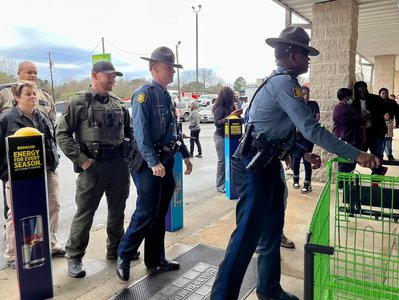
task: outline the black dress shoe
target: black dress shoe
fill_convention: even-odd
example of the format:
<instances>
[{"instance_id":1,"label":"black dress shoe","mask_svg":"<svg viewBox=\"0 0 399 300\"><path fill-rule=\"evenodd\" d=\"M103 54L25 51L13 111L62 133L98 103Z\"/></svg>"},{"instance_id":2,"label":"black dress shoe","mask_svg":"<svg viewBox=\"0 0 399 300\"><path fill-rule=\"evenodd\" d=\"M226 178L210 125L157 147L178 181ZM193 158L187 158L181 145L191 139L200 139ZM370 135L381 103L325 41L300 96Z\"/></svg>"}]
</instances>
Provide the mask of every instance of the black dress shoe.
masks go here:
<instances>
[{"instance_id":1,"label":"black dress shoe","mask_svg":"<svg viewBox=\"0 0 399 300\"><path fill-rule=\"evenodd\" d=\"M258 299L263 300L298 300L300 299L296 296L288 292L282 291L281 292L281 293L275 296L264 296L257 293Z\"/></svg>"},{"instance_id":2,"label":"black dress shoe","mask_svg":"<svg viewBox=\"0 0 399 300\"><path fill-rule=\"evenodd\" d=\"M74 260L70 260L69 258L68 263L68 275L74 278L80 278L85 277L86 273L86 271L80 259Z\"/></svg>"},{"instance_id":3,"label":"black dress shoe","mask_svg":"<svg viewBox=\"0 0 399 300\"><path fill-rule=\"evenodd\" d=\"M171 271L180 269L180 265L178 262L174 261L169 261L165 259L160 259L156 264L152 265L146 265L147 268L152 269L160 269L166 271Z\"/></svg>"},{"instance_id":4,"label":"black dress shoe","mask_svg":"<svg viewBox=\"0 0 399 300\"><path fill-rule=\"evenodd\" d=\"M107 251L106 258L109 260L116 260L118 258L118 254L116 253L108 253ZM141 253L139 252L141 251L138 251L133 255L132 260L138 260Z\"/></svg>"},{"instance_id":5,"label":"black dress shoe","mask_svg":"<svg viewBox=\"0 0 399 300\"><path fill-rule=\"evenodd\" d=\"M130 264L119 257L117 258L116 271L116 272L120 280L121 279L123 281L128 281L130 276Z\"/></svg>"}]
</instances>

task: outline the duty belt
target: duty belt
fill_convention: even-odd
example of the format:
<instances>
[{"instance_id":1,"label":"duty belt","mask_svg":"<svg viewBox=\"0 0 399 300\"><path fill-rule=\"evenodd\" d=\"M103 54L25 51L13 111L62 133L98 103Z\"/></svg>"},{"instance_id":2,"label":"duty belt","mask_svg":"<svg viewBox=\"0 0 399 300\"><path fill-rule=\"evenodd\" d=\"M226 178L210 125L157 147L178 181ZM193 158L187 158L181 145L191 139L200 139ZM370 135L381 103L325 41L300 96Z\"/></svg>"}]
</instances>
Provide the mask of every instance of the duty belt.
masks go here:
<instances>
[{"instance_id":1,"label":"duty belt","mask_svg":"<svg viewBox=\"0 0 399 300\"><path fill-rule=\"evenodd\" d=\"M86 154L89 158L94 159L98 161L106 161L114 159L120 157L124 157L124 151L123 146L119 146L115 147L111 146L105 146L99 145L97 146L94 142L93 148L86 153Z\"/></svg>"}]
</instances>

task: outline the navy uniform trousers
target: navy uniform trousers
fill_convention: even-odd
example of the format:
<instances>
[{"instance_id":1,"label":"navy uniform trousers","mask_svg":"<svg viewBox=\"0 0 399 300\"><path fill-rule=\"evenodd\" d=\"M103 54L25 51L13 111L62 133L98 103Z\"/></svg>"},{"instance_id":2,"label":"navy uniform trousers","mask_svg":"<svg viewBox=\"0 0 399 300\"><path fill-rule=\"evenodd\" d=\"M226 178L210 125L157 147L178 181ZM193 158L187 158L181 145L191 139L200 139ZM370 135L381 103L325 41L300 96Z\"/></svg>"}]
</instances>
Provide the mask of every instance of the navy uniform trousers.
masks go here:
<instances>
[{"instance_id":1,"label":"navy uniform trousers","mask_svg":"<svg viewBox=\"0 0 399 300\"><path fill-rule=\"evenodd\" d=\"M282 290L279 282L281 273L280 260L280 249L281 237L284 221L284 193L285 185L280 175L281 162L275 159L264 169L259 174L255 174L245 169L243 162L246 164L253 158L254 152L245 157L243 161L232 161L232 178L237 188L240 199L237 204L236 211L236 228L231 235L224 259L221 264L211 292L211 299L237 299L239 295L241 284L249 263L259 242L258 274L257 293L263 296L273 296L279 294Z\"/></svg>"},{"instance_id":2,"label":"navy uniform trousers","mask_svg":"<svg viewBox=\"0 0 399 300\"><path fill-rule=\"evenodd\" d=\"M138 194L136 209L131 218L130 223L120 244L118 254L123 260L130 261L137 251L144 238L145 239L144 252L144 262L147 267L152 267L161 259L165 258L164 240L165 234L165 218L175 187L175 182L173 172L174 161L170 160L165 166L166 175L162 178L153 175L151 168L145 167L138 171L132 171L132 176L135 183Z\"/></svg>"}]
</instances>

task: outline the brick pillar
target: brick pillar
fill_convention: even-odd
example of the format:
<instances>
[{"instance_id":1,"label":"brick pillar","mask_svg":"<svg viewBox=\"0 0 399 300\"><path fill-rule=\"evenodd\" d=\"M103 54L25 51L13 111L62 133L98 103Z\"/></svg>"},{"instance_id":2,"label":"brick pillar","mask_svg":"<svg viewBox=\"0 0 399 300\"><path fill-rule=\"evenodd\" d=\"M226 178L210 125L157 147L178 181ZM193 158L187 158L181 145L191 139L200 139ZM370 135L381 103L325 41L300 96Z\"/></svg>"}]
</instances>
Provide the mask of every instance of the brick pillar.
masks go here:
<instances>
[{"instance_id":1,"label":"brick pillar","mask_svg":"<svg viewBox=\"0 0 399 300\"><path fill-rule=\"evenodd\" d=\"M395 72L394 85L394 90L391 92L389 93L392 93L396 95L398 95L399 93L399 71L397 71Z\"/></svg>"},{"instance_id":2,"label":"brick pillar","mask_svg":"<svg viewBox=\"0 0 399 300\"><path fill-rule=\"evenodd\" d=\"M384 87L388 89L389 93L392 93L394 90L395 68L395 63L396 55L385 55L383 56L375 56L374 72L373 87L373 92L377 95L380 88Z\"/></svg>"},{"instance_id":3,"label":"brick pillar","mask_svg":"<svg viewBox=\"0 0 399 300\"><path fill-rule=\"evenodd\" d=\"M313 19L311 43L314 47L320 51L320 55L311 58L310 75L310 99L317 101L320 107L320 120L321 124L331 131L332 129L332 111L334 107L338 102L336 95L338 89L344 87L352 87L355 81L355 68L356 50L358 34L358 19L359 9L355 0L338 0L329 2L317 3L313 5ZM320 155L323 163L321 169L314 171L312 178L317 181L325 181L327 175L326 164L329 159L335 156L316 146L314 152Z\"/></svg>"}]
</instances>

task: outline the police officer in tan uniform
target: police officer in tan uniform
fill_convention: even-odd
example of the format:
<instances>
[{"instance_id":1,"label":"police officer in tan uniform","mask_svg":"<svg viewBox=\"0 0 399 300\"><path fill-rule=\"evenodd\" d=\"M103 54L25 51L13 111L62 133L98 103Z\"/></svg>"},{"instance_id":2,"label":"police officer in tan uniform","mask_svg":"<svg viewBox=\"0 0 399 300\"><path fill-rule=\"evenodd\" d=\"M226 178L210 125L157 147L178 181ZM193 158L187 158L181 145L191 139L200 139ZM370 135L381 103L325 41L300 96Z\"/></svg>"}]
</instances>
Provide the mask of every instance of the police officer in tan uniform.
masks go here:
<instances>
[{"instance_id":1,"label":"police officer in tan uniform","mask_svg":"<svg viewBox=\"0 0 399 300\"><path fill-rule=\"evenodd\" d=\"M54 123L57 115L56 114L55 105L51 95L46 91L42 89L38 88L37 91L37 107L47 114ZM37 74L37 69L36 65L32 62L28 61L24 61L19 64L18 69L17 75L19 80L25 80L30 81L36 84L38 79ZM13 96L11 90L12 83L0 90L0 113L7 109L9 109L13 106L12 102L13 100Z\"/></svg>"},{"instance_id":2,"label":"police officer in tan uniform","mask_svg":"<svg viewBox=\"0 0 399 300\"><path fill-rule=\"evenodd\" d=\"M47 172L48 191L50 226L50 232L52 253L53 257L64 257L66 253L60 246L57 239L57 234L59 223L60 197L59 188L59 179L57 170L51 171ZM36 107L48 115L54 125L56 114L54 102L51 95L43 89L37 88L36 96L37 100ZM36 65L32 62L28 61L24 61L19 64L17 74L19 80L25 80L37 84L38 79L37 74L38 74ZM14 106L13 103L14 97L11 90L13 83L4 85L0 89L0 114ZM7 213L8 209L5 194L4 196L4 205L5 217ZM3 181L3 190L5 190L5 185Z\"/></svg>"}]
</instances>

